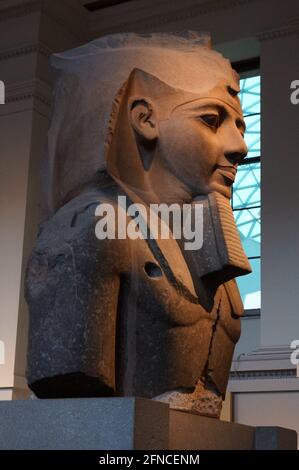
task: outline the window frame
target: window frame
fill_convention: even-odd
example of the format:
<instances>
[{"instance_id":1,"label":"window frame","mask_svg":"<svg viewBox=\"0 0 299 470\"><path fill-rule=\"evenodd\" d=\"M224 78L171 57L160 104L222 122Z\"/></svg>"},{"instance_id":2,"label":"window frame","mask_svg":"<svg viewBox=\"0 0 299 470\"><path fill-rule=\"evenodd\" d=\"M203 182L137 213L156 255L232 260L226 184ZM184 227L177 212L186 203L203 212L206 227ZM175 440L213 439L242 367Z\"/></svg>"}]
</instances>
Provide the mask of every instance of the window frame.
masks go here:
<instances>
[{"instance_id":1,"label":"window frame","mask_svg":"<svg viewBox=\"0 0 299 470\"><path fill-rule=\"evenodd\" d=\"M260 69L260 57L255 57L250 59L244 60L237 62L233 62L232 65L233 69L240 75L240 79L244 79L256 76L258 75L261 76ZM243 317L259 318L261 314L261 308L256 309L244 309ZM254 163L260 163L262 168L261 155L253 157L246 157L238 166L253 164ZM233 209L233 205L232 207L233 211L243 210L246 209L261 208L262 204L262 200L259 206L254 206L250 207ZM261 259L261 255L259 256L248 257L248 259ZM232 205L233 203L233 195L232 197ZM262 116L260 112L261 120Z\"/></svg>"}]
</instances>

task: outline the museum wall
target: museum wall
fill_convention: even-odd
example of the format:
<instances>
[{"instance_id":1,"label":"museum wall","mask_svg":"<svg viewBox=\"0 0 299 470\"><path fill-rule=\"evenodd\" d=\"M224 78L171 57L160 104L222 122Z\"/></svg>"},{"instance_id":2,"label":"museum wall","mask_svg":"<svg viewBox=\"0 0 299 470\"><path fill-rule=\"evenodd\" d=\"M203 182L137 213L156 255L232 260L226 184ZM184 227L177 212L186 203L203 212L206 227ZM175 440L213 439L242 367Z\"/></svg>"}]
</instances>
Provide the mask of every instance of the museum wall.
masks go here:
<instances>
[{"instance_id":1,"label":"museum wall","mask_svg":"<svg viewBox=\"0 0 299 470\"><path fill-rule=\"evenodd\" d=\"M290 82L299 78L299 1L252 0L186 1L137 0L92 13L87 11L79 0L34 2L4 0L0 5L0 78L6 84L6 104L0 106L0 130L1 154L0 167L1 263L0 268L1 288L0 338L5 344L5 364L0 365L0 399L28 397L24 375L26 364L26 346L28 315L23 293L23 280L27 258L35 240L39 217L40 192L39 187L39 167L47 132L50 114L52 75L49 66L49 54L70 48L107 33L123 31L166 31L191 29L211 31L214 46L233 61L239 61L260 56L262 84L262 300L261 315L244 317L242 337L237 346L231 374L229 403L225 418L248 424L272 424L298 428L298 407L294 410L294 403L299 397L299 387L295 367L290 361L290 342L299 338L299 305L298 233L299 223L297 205L299 199L298 127L299 107L290 103Z\"/></svg>"}]
</instances>

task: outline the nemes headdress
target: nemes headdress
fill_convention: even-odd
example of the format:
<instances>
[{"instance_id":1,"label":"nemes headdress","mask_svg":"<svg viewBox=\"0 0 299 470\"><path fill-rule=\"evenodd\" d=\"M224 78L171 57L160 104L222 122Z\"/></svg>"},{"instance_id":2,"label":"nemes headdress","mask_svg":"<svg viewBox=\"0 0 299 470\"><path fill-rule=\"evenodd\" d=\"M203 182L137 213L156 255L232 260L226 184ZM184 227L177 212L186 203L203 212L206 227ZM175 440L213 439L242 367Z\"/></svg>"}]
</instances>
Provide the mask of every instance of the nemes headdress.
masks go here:
<instances>
[{"instance_id":1,"label":"nemes headdress","mask_svg":"<svg viewBox=\"0 0 299 470\"><path fill-rule=\"evenodd\" d=\"M105 144L115 100L134 69L138 69L155 77L170 88L183 91L201 97L205 96L220 83L224 84L229 92L228 99L237 101L238 76L231 66L229 61L211 48L209 35L205 33L188 32L186 33L162 33L144 34L124 33L107 36L93 41L83 46L52 56L51 63L56 72L57 76L54 92L54 100L43 171L44 211L44 217L49 216L70 199L71 195L80 192L80 188L95 180L98 173L106 168L105 153Z\"/></svg>"}]
</instances>

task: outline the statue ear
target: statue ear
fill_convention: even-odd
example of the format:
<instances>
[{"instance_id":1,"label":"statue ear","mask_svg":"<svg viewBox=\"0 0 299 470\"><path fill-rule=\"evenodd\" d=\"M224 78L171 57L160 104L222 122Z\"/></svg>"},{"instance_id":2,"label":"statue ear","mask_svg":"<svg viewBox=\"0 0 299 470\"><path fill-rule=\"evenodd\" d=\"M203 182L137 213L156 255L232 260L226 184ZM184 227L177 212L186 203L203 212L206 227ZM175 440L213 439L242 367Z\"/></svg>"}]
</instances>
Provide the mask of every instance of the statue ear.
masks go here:
<instances>
[{"instance_id":1,"label":"statue ear","mask_svg":"<svg viewBox=\"0 0 299 470\"><path fill-rule=\"evenodd\" d=\"M159 134L158 132L157 117L153 106L151 102L148 98L131 97L129 104L130 109L129 110L130 121L133 128L138 135L142 140L148 141L153 141L157 139Z\"/></svg>"}]
</instances>

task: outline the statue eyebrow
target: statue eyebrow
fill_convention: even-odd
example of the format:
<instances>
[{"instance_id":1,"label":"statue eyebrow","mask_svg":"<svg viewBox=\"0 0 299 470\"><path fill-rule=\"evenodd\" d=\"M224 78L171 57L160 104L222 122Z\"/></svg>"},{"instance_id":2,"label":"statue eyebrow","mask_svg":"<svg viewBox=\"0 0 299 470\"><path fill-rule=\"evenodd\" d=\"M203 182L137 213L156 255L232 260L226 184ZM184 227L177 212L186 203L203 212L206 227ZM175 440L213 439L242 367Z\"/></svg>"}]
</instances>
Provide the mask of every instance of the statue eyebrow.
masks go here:
<instances>
[{"instance_id":1,"label":"statue eyebrow","mask_svg":"<svg viewBox=\"0 0 299 470\"><path fill-rule=\"evenodd\" d=\"M202 104L198 103L198 99L193 99L195 100L188 101L184 103L182 103L176 106L172 109L171 114L176 110L185 106L187 106L187 108L185 108L185 112L188 112L188 110L194 112L198 112L206 109L207 111L213 109L213 110L217 110L217 112L221 112L222 108L222 106L218 104L220 103L209 102ZM202 98L206 100L208 98Z\"/></svg>"},{"instance_id":2,"label":"statue eyebrow","mask_svg":"<svg viewBox=\"0 0 299 470\"><path fill-rule=\"evenodd\" d=\"M187 109L195 111L214 108L219 112L227 112L227 106L233 109L240 116L242 115L242 111L239 110L230 103L220 98L216 97L206 96L195 98L176 105L171 111L170 115L177 109L189 105ZM202 101L205 99L206 103L202 105L197 101Z\"/></svg>"},{"instance_id":3,"label":"statue eyebrow","mask_svg":"<svg viewBox=\"0 0 299 470\"><path fill-rule=\"evenodd\" d=\"M200 111L198 110L203 110L207 109L207 110L212 108L217 110L218 112L221 111L222 107L219 103L207 103L202 105L197 103L196 105L190 107L193 108L195 110Z\"/></svg>"}]
</instances>

